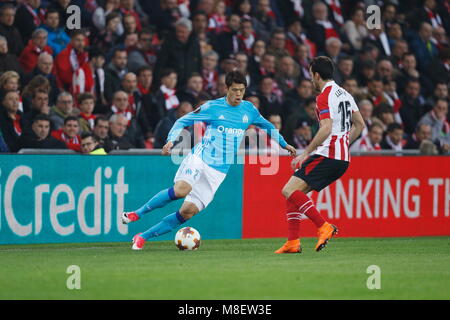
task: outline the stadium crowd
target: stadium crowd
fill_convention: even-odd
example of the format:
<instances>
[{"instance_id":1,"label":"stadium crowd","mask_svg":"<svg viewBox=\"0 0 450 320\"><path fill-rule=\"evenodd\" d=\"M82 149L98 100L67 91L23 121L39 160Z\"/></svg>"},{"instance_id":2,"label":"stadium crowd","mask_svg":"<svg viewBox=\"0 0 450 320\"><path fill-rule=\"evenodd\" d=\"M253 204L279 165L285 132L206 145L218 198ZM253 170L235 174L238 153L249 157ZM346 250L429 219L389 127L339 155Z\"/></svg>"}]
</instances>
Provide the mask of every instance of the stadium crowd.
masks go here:
<instances>
[{"instance_id":1,"label":"stadium crowd","mask_svg":"<svg viewBox=\"0 0 450 320\"><path fill-rule=\"evenodd\" d=\"M320 55L330 56L336 66L334 80L354 96L367 125L362 135L351 147L352 151L420 149L429 154L448 153L450 149L450 116L448 111L450 62L450 2L443 0L393 0L389 1L313 0L20 0L0 2L0 151L14 153L23 148L68 148L83 153L105 154L115 149L146 148L161 148L173 123L180 117L196 108L205 101L224 96L226 92L225 74L235 68L245 74L249 85L246 96L275 127L279 129L289 143L301 150L308 144L318 129L315 107L315 95L308 68L311 58ZM379 5L381 9L381 25L374 29L368 29L366 9L370 5ZM71 4L80 7L81 29L69 29L75 18L67 9ZM255 147L247 138L245 148ZM194 128L185 128L189 132L195 132Z\"/></svg>"}]
</instances>

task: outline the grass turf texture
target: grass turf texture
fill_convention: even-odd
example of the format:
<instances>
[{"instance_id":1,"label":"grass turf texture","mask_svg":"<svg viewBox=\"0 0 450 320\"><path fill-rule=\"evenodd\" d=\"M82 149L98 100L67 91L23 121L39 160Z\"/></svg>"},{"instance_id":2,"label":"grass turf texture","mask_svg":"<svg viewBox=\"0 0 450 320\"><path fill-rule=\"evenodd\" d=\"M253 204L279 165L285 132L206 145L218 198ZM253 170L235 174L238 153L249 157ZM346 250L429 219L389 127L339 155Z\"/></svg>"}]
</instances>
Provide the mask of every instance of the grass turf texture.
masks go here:
<instances>
[{"instance_id":1,"label":"grass turf texture","mask_svg":"<svg viewBox=\"0 0 450 320\"><path fill-rule=\"evenodd\" d=\"M145 250L136 252L130 249L130 243L49 244L43 245L0 245L0 299L263 299L450 299L450 237L424 237L414 238L335 238L319 253L314 252L315 238L302 238L303 254L273 254L285 239L215 240L204 240L198 251L190 252L178 250L171 241L147 242ZM67 290L66 283L69 276L66 272L68 265L78 265L81 269L81 290ZM365 272L370 264L381 267L381 290L369 290L365 284L370 274Z\"/></svg>"}]
</instances>

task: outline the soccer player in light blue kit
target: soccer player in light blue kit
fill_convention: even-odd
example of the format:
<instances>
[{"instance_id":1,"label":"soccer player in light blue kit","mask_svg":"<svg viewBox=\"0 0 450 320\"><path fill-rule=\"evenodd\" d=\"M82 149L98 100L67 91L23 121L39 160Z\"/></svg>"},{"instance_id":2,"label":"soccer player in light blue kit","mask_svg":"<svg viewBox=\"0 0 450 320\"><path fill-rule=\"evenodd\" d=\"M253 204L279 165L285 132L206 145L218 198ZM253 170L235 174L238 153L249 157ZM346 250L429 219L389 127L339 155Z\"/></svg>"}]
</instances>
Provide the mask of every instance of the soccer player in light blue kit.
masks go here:
<instances>
[{"instance_id":1,"label":"soccer player in light blue kit","mask_svg":"<svg viewBox=\"0 0 450 320\"><path fill-rule=\"evenodd\" d=\"M222 98L208 101L192 112L178 119L168 134L167 142L163 149L163 154L168 156L173 145L183 128L190 126L197 122L202 122L206 124L206 131L201 142L194 146L191 152L182 162L176 174L173 187L160 191L143 206L135 211L122 213L122 222L126 224L138 220L145 214L155 209L160 208L177 199L185 198L181 208L176 212L165 217L158 223L146 231L133 236L132 250L142 250L146 240L169 232L191 218L196 214L206 208L213 198L216 191L224 179L231 165L234 161L237 151L248 127L253 124L263 129L277 142L292 155L296 154L295 148L289 145L270 122L263 118L253 104L243 99L247 85L245 76L237 71L231 71L226 77L227 95Z\"/></svg>"}]
</instances>

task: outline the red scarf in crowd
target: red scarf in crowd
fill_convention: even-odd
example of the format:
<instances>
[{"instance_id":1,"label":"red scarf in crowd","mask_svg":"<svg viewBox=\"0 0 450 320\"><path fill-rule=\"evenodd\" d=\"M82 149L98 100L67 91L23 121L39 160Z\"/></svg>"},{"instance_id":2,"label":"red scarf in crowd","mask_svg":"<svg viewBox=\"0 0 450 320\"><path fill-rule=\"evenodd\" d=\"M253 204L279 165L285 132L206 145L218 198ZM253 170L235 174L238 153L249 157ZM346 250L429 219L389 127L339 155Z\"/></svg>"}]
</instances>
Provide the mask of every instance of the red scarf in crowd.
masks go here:
<instances>
[{"instance_id":1,"label":"red scarf in crowd","mask_svg":"<svg viewBox=\"0 0 450 320\"><path fill-rule=\"evenodd\" d=\"M44 19L43 20L44 13L43 9L39 9L37 14L36 12L32 7L27 4L24 4L24 5L28 12L32 15L34 24L37 27L41 24Z\"/></svg>"},{"instance_id":2,"label":"red scarf in crowd","mask_svg":"<svg viewBox=\"0 0 450 320\"><path fill-rule=\"evenodd\" d=\"M244 50L246 54L251 54L252 50L252 47L256 39L256 35L253 31L248 37L244 37L240 32L237 35L238 39L239 39L241 44L240 47Z\"/></svg>"},{"instance_id":3,"label":"red scarf in crowd","mask_svg":"<svg viewBox=\"0 0 450 320\"><path fill-rule=\"evenodd\" d=\"M112 112L115 114L120 114L124 116L128 121L128 126L129 126L133 117L133 113L131 109L128 106L127 109L123 111L119 110L116 106L112 105L111 108Z\"/></svg>"},{"instance_id":4,"label":"red scarf in crowd","mask_svg":"<svg viewBox=\"0 0 450 320\"><path fill-rule=\"evenodd\" d=\"M325 30L325 38L328 39L333 37L340 38L338 34L334 28L332 23L329 21L324 21L316 20L316 23L323 26Z\"/></svg>"},{"instance_id":5,"label":"red scarf in crowd","mask_svg":"<svg viewBox=\"0 0 450 320\"><path fill-rule=\"evenodd\" d=\"M343 16L342 15L341 6L339 0L326 0L326 2L330 8L332 10L334 19L339 26L342 26L344 22Z\"/></svg>"},{"instance_id":6,"label":"red scarf in crowd","mask_svg":"<svg viewBox=\"0 0 450 320\"><path fill-rule=\"evenodd\" d=\"M176 90L167 88L165 85L163 85L159 88L162 92L165 100L165 104L166 110L174 109L178 107L179 103L179 100L177 96L176 95Z\"/></svg>"},{"instance_id":7,"label":"red scarf in crowd","mask_svg":"<svg viewBox=\"0 0 450 320\"><path fill-rule=\"evenodd\" d=\"M139 82L137 86L138 88L138 89L142 95L145 95L150 93L150 89L147 89L143 87Z\"/></svg>"},{"instance_id":8,"label":"red scarf in crowd","mask_svg":"<svg viewBox=\"0 0 450 320\"><path fill-rule=\"evenodd\" d=\"M82 118L88 122L90 128L93 129L94 127L96 116L92 115L94 114L88 115L82 112L78 115Z\"/></svg>"},{"instance_id":9,"label":"red scarf in crowd","mask_svg":"<svg viewBox=\"0 0 450 320\"><path fill-rule=\"evenodd\" d=\"M204 91L208 91L212 93L214 93L217 91L218 73L217 71L209 71L205 69L204 68L202 72L203 84L203 89Z\"/></svg>"},{"instance_id":10,"label":"red scarf in crowd","mask_svg":"<svg viewBox=\"0 0 450 320\"><path fill-rule=\"evenodd\" d=\"M17 135L20 136L22 132L22 128L20 123L21 117L21 115L17 113L15 115L15 120L14 118L13 123L14 129Z\"/></svg>"},{"instance_id":11,"label":"red scarf in crowd","mask_svg":"<svg viewBox=\"0 0 450 320\"><path fill-rule=\"evenodd\" d=\"M71 138L69 137L64 133L62 127L61 129L53 131L51 135L58 140L64 142L68 148L73 150L79 152L81 151L80 144L81 139L79 135L74 136L76 137Z\"/></svg>"},{"instance_id":12,"label":"red scarf in crowd","mask_svg":"<svg viewBox=\"0 0 450 320\"><path fill-rule=\"evenodd\" d=\"M433 11L426 7L424 7L425 10L427 14L429 19L430 19L433 29L438 27L442 27L442 20L439 14L433 12Z\"/></svg>"}]
</instances>

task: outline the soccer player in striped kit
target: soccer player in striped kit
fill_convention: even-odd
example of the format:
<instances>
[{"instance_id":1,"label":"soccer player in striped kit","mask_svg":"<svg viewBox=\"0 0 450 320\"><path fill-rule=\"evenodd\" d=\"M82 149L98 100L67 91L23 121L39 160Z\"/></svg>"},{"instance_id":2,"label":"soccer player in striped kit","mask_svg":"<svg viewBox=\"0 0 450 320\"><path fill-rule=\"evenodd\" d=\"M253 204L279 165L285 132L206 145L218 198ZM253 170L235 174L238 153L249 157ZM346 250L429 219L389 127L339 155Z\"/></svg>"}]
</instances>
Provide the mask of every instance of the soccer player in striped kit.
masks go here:
<instances>
[{"instance_id":1,"label":"soccer player in striped kit","mask_svg":"<svg viewBox=\"0 0 450 320\"><path fill-rule=\"evenodd\" d=\"M302 214L311 219L318 229L318 241L315 247L316 252L322 250L327 243L338 231L337 227L325 221L312 202L307 193L313 190L319 191L332 183L343 175L348 168L350 159L349 145L360 136L365 124L353 97L344 89L337 85L332 79L334 68L333 63L329 57L319 56L314 59L309 67L313 84L316 91L320 92L316 99L316 111L321 127L311 142L300 155L293 159L291 165L294 170L301 164L281 191L287 202L286 210L288 226L288 241L274 253L300 253L301 249L299 234L300 222Z\"/></svg>"}]
</instances>

